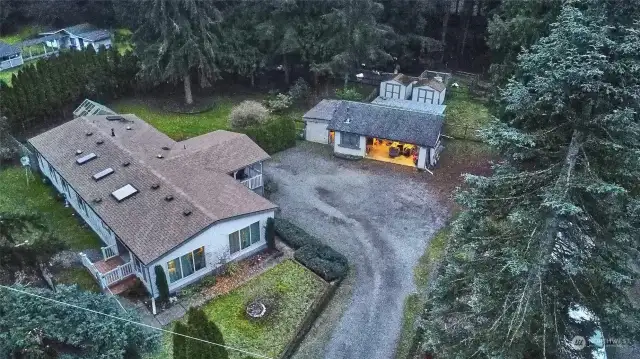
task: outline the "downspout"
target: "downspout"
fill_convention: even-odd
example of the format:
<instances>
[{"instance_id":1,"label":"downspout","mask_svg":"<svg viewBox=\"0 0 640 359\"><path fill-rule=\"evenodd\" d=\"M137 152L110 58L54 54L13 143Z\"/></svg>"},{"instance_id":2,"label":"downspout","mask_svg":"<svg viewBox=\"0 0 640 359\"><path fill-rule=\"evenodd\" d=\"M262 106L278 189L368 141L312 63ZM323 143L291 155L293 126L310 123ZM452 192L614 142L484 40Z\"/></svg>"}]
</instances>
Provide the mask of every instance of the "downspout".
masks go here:
<instances>
[{"instance_id":1,"label":"downspout","mask_svg":"<svg viewBox=\"0 0 640 359\"><path fill-rule=\"evenodd\" d=\"M153 315L156 315L157 313L155 299L155 294L153 288L153 283L151 283L151 278L148 266L145 266L145 268L147 272L147 278L149 278L149 285L151 289L152 310Z\"/></svg>"}]
</instances>

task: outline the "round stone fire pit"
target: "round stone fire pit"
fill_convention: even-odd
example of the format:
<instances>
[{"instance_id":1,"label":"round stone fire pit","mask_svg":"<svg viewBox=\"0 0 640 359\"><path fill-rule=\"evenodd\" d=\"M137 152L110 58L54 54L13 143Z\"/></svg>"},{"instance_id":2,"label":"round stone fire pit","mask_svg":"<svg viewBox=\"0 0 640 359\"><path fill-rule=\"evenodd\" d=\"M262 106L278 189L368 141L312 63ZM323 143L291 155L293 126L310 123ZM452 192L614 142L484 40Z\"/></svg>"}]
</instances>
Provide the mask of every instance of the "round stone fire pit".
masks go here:
<instances>
[{"instance_id":1,"label":"round stone fire pit","mask_svg":"<svg viewBox=\"0 0 640 359\"><path fill-rule=\"evenodd\" d=\"M249 317L254 319L258 319L263 318L267 311L266 307L262 302L256 301L253 302L249 303L246 308L246 312Z\"/></svg>"}]
</instances>

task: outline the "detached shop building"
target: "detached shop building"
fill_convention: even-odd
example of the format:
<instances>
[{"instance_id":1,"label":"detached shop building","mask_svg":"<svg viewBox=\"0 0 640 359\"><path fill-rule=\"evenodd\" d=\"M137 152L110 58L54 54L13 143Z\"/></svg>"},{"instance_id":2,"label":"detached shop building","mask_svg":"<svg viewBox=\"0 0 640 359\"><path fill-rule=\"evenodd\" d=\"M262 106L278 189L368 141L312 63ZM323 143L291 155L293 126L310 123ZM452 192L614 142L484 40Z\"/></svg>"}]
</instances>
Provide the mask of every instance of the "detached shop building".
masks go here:
<instances>
[{"instance_id":1,"label":"detached shop building","mask_svg":"<svg viewBox=\"0 0 640 359\"><path fill-rule=\"evenodd\" d=\"M366 158L424 169L435 166L443 148L440 139L444 118L441 114L415 111L406 109L375 104L346 101L324 100L303 116L307 125L306 134L309 141L332 144L335 155L351 158Z\"/></svg>"}]
</instances>

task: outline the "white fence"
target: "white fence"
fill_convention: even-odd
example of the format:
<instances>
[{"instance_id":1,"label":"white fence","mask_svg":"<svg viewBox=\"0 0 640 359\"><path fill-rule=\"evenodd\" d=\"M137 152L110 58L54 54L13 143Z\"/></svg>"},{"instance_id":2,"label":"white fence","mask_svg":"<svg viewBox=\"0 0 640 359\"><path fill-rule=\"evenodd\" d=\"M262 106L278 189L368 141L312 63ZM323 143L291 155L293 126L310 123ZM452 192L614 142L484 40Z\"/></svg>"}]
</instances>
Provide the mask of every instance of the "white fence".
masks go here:
<instances>
[{"instance_id":1,"label":"white fence","mask_svg":"<svg viewBox=\"0 0 640 359\"><path fill-rule=\"evenodd\" d=\"M252 190L263 186L263 179L262 174L259 174L255 176L245 180L241 181L241 183L247 187Z\"/></svg>"}]
</instances>

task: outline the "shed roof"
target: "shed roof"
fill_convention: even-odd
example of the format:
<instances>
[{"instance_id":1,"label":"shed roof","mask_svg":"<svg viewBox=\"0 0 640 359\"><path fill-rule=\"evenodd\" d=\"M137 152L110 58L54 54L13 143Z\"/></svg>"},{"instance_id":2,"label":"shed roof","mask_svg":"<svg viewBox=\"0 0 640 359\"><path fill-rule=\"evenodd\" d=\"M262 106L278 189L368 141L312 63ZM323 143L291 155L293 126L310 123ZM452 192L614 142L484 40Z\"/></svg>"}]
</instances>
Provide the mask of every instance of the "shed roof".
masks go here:
<instances>
[{"instance_id":1,"label":"shed roof","mask_svg":"<svg viewBox=\"0 0 640 359\"><path fill-rule=\"evenodd\" d=\"M414 78L403 74L399 74L392 79L392 80L396 81L406 86L417 80L417 78Z\"/></svg>"},{"instance_id":2,"label":"shed roof","mask_svg":"<svg viewBox=\"0 0 640 359\"><path fill-rule=\"evenodd\" d=\"M443 82L439 81L434 78L419 78L414 86L414 87L427 86L436 90L441 93L446 87L446 86Z\"/></svg>"},{"instance_id":3,"label":"shed roof","mask_svg":"<svg viewBox=\"0 0 640 359\"><path fill-rule=\"evenodd\" d=\"M392 98L386 98L379 96L371 102L378 105L391 107L404 109L414 111L438 114L443 115L446 108L446 105L431 104L420 102L408 100Z\"/></svg>"},{"instance_id":4,"label":"shed roof","mask_svg":"<svg viewBox=\"0 0 640 359\"><path fill-rule=\"evenodd\" d=\"M269 157L245 135L224 131L203 136L195 141L176 142L133 115L124 115L122 120L107 120L107 116L94 116L77 118L29 140L32 145L57 171L139 259L148 264L213 224L230 218L275 209L275 205L252 191L228 175L227 168L240 165L246 166ZM139 190L133 197L118 202L110 193L128 184ZM82 165L77 165L75 152L79 149L85 154L95 153L98 157ZM91 179L93 175L110 167L114 169L114 173L98 181ZM225 148L224 144L233 139L233 144ZM187 209L192 212L188 217L182 213ZM171 195L173 200L165 201L166 195ZM102 198L98 204L92 201L96 198ZM158 189L151 189L154 184L160 185ZM222 148L226 153L216 153ZM113 127L115 136L110 135Z\"/></svg>"},{"instance_id":5,"label":"shed roof","mask_svg":"<svg viewBox=\"0 0 640 359\"><path fill-rule=\"evenodd\" d=\"M365 136L380 138L431 147L435 147L441 131L444 119L442 115L420 112L374 104L346 101L342 101L333 114L332 119L328 126L330 130L353 133Z\"/></svg>"},{"instance_id":6,"label":"shed roof","mask_svg":"<svg viewBox=\"0 0 640 359\"><path fill-rule=\"evenodd\" d=\"M21 50L17 47L13 45L0 41L0 56L4 57L5 56L9 56L21 53Z\"/></svg>"},{"instance_id":7,"label":"shed roof","mask_svg":"<svg viewBox=\"0 0 640 359\"><path fill-rule=\"evenodd\" d=\"M308 120L315 120L330 121L332 117L333 113L341 101L339 100L327 100L323 100L303 115L303 119Z\"/></svg>"}]
</instances>

